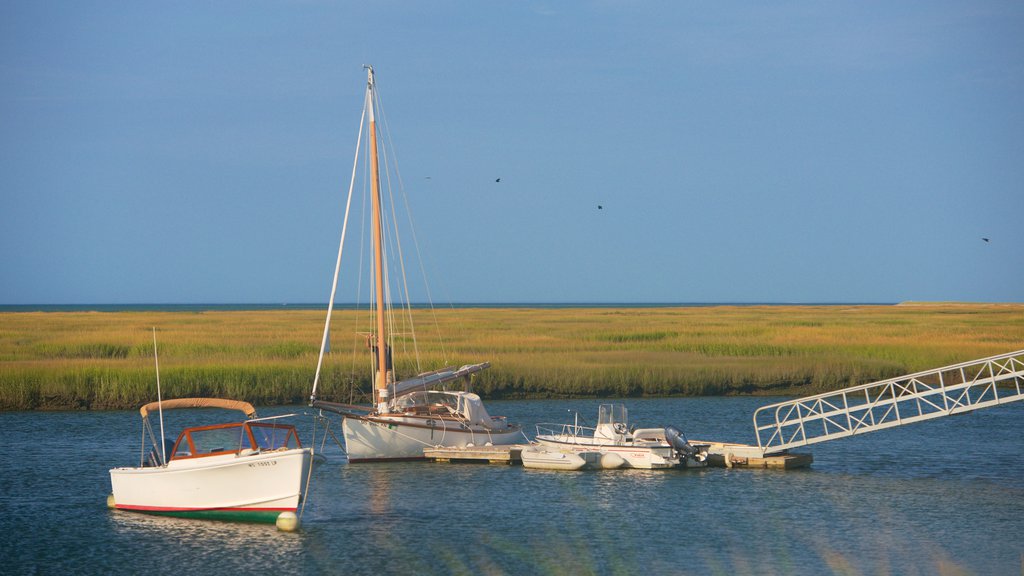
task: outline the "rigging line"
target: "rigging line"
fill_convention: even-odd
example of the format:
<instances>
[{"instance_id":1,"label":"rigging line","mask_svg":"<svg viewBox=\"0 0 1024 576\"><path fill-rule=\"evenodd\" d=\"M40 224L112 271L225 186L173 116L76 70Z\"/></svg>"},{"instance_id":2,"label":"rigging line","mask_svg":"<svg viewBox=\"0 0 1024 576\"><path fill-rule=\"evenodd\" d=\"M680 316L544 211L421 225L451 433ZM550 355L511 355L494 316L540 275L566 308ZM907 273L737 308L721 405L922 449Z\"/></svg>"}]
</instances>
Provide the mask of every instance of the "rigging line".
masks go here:
<instances>
[{"instance_id":1,"label":"rigging line","mask_svg":"<svg viewBox=\"0 0 1024 576\"><path fill-rule=\"evenodd\" d=\"M313 418L313 425L312 440L310 444L309 463L306 480L302 495L302 505L298 516L300 520L303 517L305 508L309 497L309 489L315 457L316 429L317 416L314 413Z\"/></svg>"},{"instance_id":2,"label":"rigging line","mask_svg":"<svg viewBox=\"0 0 1024 576\"><path fill-rule=\"evenodd\" d=\"M144 421L145 422L144 429L148 431L153 447L154 451L156 451L158 446L151 423L147 417ZM166 465L166 461L162 464Z\"/></svg>"},{"instance_id":3,"label":"rigging line","mask_svg":"<svg viewBox=\"0 0 1024 576\"><path fill-rule=\"evenodd\" d=\"M409 198L405 191L404 181L398 168L398 160L394 150L393 141L390 137L390 131L386 116L382 116L385 131L387 135L387 144L391 148L395 166L395 174L398 181L399 191L405 207L405 212L410 231L423 284L431 317L434 323L435 331L441 350L444 363L448 364L449 358L447 348L439 325L426 271L425 261L421 251L412 211L409 205ZM408 301L408 285L406 281L406 292ZM403 262L403 280L405 276L405 268ZM397 215L395 225L397 230ZM410 323L411 321L411 306L410 308ZM417 359L420 357L417 349ZM392 201L394 207L394 200L392 195Z\"/></svg>"},{"instance_id":4,"label":"rigging line","mask_svg":"<svg viewBox=\"0 0 1024 576\"><path fill-rule=\"evenodd\" d=\"M397 330L395 325L394 302L391 287L390 269L391 259L390 255L394 250L390 226L384 224L388 223L387 212L382 204L379 215L380 221L381 244L380 244L382 268L381 272L384 296L383 310L378 310L378 314L383 314L384 321L387 325L387 340L385 344L385 350L378 350L378 354L387 354L388 348L393 352L395 348L395 337ZM392 356L392 381L388 384L386 372L383 376L385 384L390 390L389 397L394 398L395 369ZM390 168L388 154L383 154L384 171L387 187L390 191ZM380 97L375 89L374 94L376 106L375 110L384 122L385 116L380 101ZM378 200L383 204L384 196L380 186L385 183L378 182L378 189L381 196ZM385 132L384 139L387 140Z\"/></svg>"},{"instance_id":5,"label":"rigging line","mask_svg":"<svg viewBox=\"0 0 1024 576\"><path fill-rule=\"evenodd\" d=\"M146 426L147 420L144 420L141 432L140 460L140 467L144 466L145 460L145 452L146 430Z\"/></svg>"},{"instance_id":6,"label":"rigging line","mask_svg":"<svg viewBox=\"0 0 1024 576\"><path fill-rule=\"evenodd\" d=\"M163 440L165 435L162 405L162 400L159 369L158 355L155 325L153 328L153 336L154 356L156 372L156 378L158 401L159 418L161 435L161 440L159 450L163 465L167 465L167 458L165 444Z\"/></svg>"},{"instance_id":7,"label":"rigging line","mask_svg":"<svg viewBox=\"0 0 1024 576\"><path fill-rule=\"evenodd\" d=\"M407 194L405 192L404 181L398 168L398 160L390 134L390 130L386 115L381 113L384 130L387 136L386 143L391 149L391 154L394 160L395 168L395 175L398 181L399 191L405 206L407 219L412 237L421 276L431 317L434 323L435 331L441 350L443 360L446 365L449 361L448 350L438 322L432 294L426 272L425 263L421 250ZM406 297L408 302L408 286L406 282ZM403 262L403 279L405 274L405 268ZM419 359L419 353L417 348L417 362ZM410 307L410 323L411 321L411 305ZM380 97L378 93L378 103Z\"/></svg>"},{"instance_id":8,"label":"rigging line","mask_svg":"<svg viewBox=\"0 0 1024 576\"><path fill-rule=\"evenodd\" d=\"M364 277L364 272L368 272L369 265L367 261L367 245L368 231L371 227L370 221L371 217L369 210L371 201L370 174L370 166L368 161L363 163L363 172L359 240L359 258L356 287L356 297L354 317L354 333L358 336L352 340L352 356L350 364L350 370L353 375L363 373L362 368L357 368L363 359L369 367L371 395L373 388L373 355L365 355L358 353L367 347L366 341L362 337L360 330L363 320L370 328L365 331L372 334L374 327L373 317L375 308L372 296L367 299L367 307L363 309L362 292ZM368 138L364 144L364 158L368 158L370 142ZM372 279L372 274L370 274L371 281L370 294L373 294ZM350 397L352 390L353 385L350 385Z\"/></svg>"},{"instance_id":9,"label":"rigging line","mask_svg":"<svg viewBox=\"0 0 1024 576\"><path fill-rule=\"evenodd\" d=\"M393 189L389 176L388 181L389 207L391 212L391 228L393 232L391 240L394 246L393 250L397 253L397 258L401 280L402 291L404 295L403 313L400 317L403 322L408 324L407 333L411 334L413 347L413 356L416 362L417 373L422 373L422 364L416 337L412 313L412 307L407 278L405 270L404 255L401 245L401 237L399 233L395 199ZM405 346L403 342L403 350Z\"/></svg>"},{"instance_id":10,"label":"rigging line","mask_svg":"<svg viewBox=\"0 0 1024 576\"><path fill-rule=\"evenodd\" d=\"M422 361L415 330L409 286L399 230L399 219L397 214L394 188L391 183L392 169L397 182L398 191L404 202L407 219L412 230L412 216L400 171L387 117L382 106L379 106L385 135L386 152L390 149L390 154L385 153L385 163L388 168L386 173L394 239L396 245L406 306L404 311L403 320L407 321L409 326L408 332L412 335L413 354L416 361L417 373L423 372ZM417 245L417 257L419 252ZM422 260L420 266L422 271Z\"/></svg>"},{"instance_id":11,"label":"rigging line","mask_svg":"<svg viewBox=\"0 0 1024 576\"><path fill-rule=\"evenodd\" d=\"M360 230L358 235L359 239L359 260L357 270L356 295L354 316L354 332L359 336L361 307L362 301L361 297L364 267L366 266L366 241L369 218L367 211L370 193L369 186L369 162L364 162L361 199ZM367 358L358 353L366 344L357 337L352 340L352 354L350 364L350 373L354 375L362 372L357 367L360 357ZM371 303L367 308L369 325L373 326L373 306ZM370 142L368 137L364 144L364 158L368 158ZM370 365L371 383L370 388L373 389L372 374L372 353L368 359ZM351 400L354 382L351 382L349 387Z\"/></svg>"},{"instance_id":12,"label":"rigging line","mask_svg":"<svg viewBox=\"0 0 1024 576\"><path fill-rule=\"evenodd\" d=\"M366 113L366 106L369 100L369 92L368 92L360 122L360 127L358 132L355 156L346 204L345 213L335 268L323 335L311 395L311 402L316 396L316 391L319 383L325 350L329 335L330 323L334 305L334 300L336 295L337 285L348 222L350 209L358 163L360 145Z\"/></svg>"},{"instance_id":13,"label":"rigging line","mask_svg":"<svg viewBox=\"0 0 1024 576\"><path fill-rule=\"evenodd\" d=\"M400 174L397 174L402 199L406 209L406 214L420 272L426 296L431 318L433 321L435 330L441 350L443 360L446 365L449 361L449 357L447 347L439 325L432 295L426 271L425 262L420 247L411 209L409 205L408 195L405 192L404 185Z\"/></svg>"},{"instance_id":14,"label":"rigging line","mask_svg":"<svg viewBox=\"0 0 1024 576\"><path fill-rule=\"evenodd\" d=\"M396 337L400 331L398 324L406 319L404 314L396 315L390 270L393 259L390 255L397 254L397 263L404 279L404 266L399 233L395 217L393 187L391 183L391 165L389 161L389 157L386 153L382 155L385 168L384 172L386 180L385 185L388 201L388 210L382 210L382 229L384 234L387 257L385 261L385 288L387 295L386 302L388 306L387 320L389 327L389 344L393 353L395 349ZM408 309L408 296L406 291L405 306L399 298L399 309ZM403 338L401 342L403 352L407 352ZM419 368L419 361L416 357L417 368ZM383 110L380 117L385 118ZM390 219L387 217L390 210ZM385 128L385 141L387 136Z\"/></svg>"}]
</instances>

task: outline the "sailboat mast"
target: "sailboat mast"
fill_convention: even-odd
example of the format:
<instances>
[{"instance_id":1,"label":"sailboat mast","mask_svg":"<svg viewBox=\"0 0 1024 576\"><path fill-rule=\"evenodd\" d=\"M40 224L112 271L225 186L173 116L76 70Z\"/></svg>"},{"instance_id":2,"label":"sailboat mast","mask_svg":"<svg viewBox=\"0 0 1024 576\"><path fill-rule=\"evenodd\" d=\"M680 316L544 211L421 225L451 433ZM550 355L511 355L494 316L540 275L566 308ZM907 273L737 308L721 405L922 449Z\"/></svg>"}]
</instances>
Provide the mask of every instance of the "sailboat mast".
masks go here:
<instances>
[{"instance_id":1,"label":"sailboat mast","mask_svg":"<svg viewBox=\"0 0 1024 576\"><path fill-rule=\"evenodd\" d=\"M388 350L386 345L384 296L382 215L377 136L375 117L375 85L374 72L372 66L367 66L368 78L367 92L369 116L369 131L371 174L371 189L373 241L375 277L376 329L376 358L377 362L375 379L378 393L378 411L386 411L388 407Z\"/></svg>"}]
</instances>

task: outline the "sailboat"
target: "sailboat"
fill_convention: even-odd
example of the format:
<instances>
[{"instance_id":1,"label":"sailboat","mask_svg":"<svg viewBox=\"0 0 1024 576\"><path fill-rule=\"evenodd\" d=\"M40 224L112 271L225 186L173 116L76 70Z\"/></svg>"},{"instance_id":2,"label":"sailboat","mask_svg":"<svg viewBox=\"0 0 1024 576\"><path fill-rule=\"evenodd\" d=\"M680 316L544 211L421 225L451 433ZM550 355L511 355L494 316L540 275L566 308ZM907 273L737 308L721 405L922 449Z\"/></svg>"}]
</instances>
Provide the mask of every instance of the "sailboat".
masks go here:
<instances>
[{"instance_id":1,"label":"sailboat","mask_svg":"<svg viewBox=\"0 0 1024 576\"><path fill-rule=\"evenodd\" d=\"M520 425L511 423L504 417L490 415L479 396L471 391L473 375L489 367L487 362L431 370L402 380L396 379L392 356L394 335L389 330L392 305L384 297L393 292L386 284L388 273L385 255L384 207L378 154L377 91L373 67L367 66L367 82L363 114L342 232L319 357L310 402L313 407L342 415L343 435L349 462L361 462L423 459L423 448L440 446L453 447L512 444L525 438ZM330 326L346 234L364 123L367 124L372 236L372 285L374 317L374 331L367 336L367 346L372 356L372 379L375 396L370 407L321 400L317 396L325 352L328 348ZM462 389L449 388L454 383L462 383Z\"/></svg>"}]
</instances>

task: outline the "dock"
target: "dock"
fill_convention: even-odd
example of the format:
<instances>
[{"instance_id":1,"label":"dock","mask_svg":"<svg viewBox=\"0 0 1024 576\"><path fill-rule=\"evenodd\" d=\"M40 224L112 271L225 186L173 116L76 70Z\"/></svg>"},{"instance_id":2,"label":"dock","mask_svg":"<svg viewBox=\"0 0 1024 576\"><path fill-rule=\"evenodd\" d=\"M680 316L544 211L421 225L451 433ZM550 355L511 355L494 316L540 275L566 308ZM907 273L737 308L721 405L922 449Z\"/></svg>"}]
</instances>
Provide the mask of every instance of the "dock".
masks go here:
<instances>
[{"instance_id":1,"label":"dock","mask_svg":"<svg viewBox=\"0 0 1024 576\"><path fill-rule=\"evenodd\" d=\"M455 447L431 447L423 449L424 455L427 459L437 462L458 463L476 463L514 465L522 465L521 451L528 446L524 444L509 445L478 446L461 448Z\"/></svg>"},{"instance_id":2,"label":"dock","mask_svg":"<svg viewBox=\"0 0 1024 576\"><path fill-rule=\"evenodd\" d=\"M810 453L792 453L764 454L755 446L733 443L694 440L693 444L709 444L708 467L731 468L754 468L784 470L808 467L814 461ZM433 462L522 465L521 451L529 445L523 444L514 445L480 446L462 448L454 447L432 447L424 449L424 456Z\"/></svg>"},{"instance_id":3,"label":"dock","mask_svg":"<svg viewBox=\"0 0 1024 576\"><path fill-rule=\"evenodd\" d=\"M756 446L734 443L697 440L692 440L693 444L709 444L708 455L708 467L741 468L757 468L764 469L785 470L809 467L813 461L813 456L809 453L793 453L785 452L765 454Z\"/></svg>"}]
</instances>

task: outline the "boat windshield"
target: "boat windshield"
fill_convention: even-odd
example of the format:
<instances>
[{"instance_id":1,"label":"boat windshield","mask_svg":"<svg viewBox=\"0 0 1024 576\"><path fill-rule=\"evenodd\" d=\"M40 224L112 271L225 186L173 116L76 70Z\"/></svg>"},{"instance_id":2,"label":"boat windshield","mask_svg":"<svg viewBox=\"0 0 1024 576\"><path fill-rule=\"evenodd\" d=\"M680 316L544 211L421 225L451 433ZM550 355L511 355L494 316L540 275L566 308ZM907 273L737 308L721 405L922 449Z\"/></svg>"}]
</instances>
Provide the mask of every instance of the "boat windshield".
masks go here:
<instances>
[{"instance_id":1,"label":"boat windshield","mask_svg":"<svg viewBox=\"0 0 1024 576\"><path fill-rule=\"evenodd\" d=\"M625 405L619 404L603 404L599 407L598 426L606 424L612 425L616 423L628 424L627 411Z\"/></svg>"},{"instance_id":2,"label":"boat windshield","mask_svg":"<svg viewBox=\"0 0 1024 576\"><path fill-rule=\"evenodd\" d=\"M274 450L284 448L296 448L301 447L296 430L294 426L288 425L277 424L266 422L258 422L247 425L251 431L253 439L257 447L263 450Z\"/></svg>"},{"instance_id":3,"label":"boat windshield","mask_svg":"<svg viewBox=\"0 0 1024 576\"><path fill-rule=\"evenodd\" d=\"M244 448L252 448L248 435L244 433L243 423L239 423L185 429L179 437L176 443L172 459L198 456L237 451Z\"/></svg>"},{"instance_id":4,"label":"boat windshield","mask_svg":"<svg viewBox=\"0 0 1024 576\"><path fill-rule=\"evenodd\" d=\"M435 408L449 407L453 410L458 410L459 397L456 393L445 391L418 391L406 395L399 398L395 403L396 410L404 410L419 406L429 406Z\"/></svg>"},{"instance_id":5,"label":"boat windshield","mask_svg":"<svg viewBox=\"0 0 1024 576\"><path fill-rule=\"evenodd\" d=\"M171 459L185 458L237 452L245 449L272 450L301 447L297 434L294 426L267 422L237 423L189 428L183 431L177 440Z\"/></svg>"}]
</instances>

